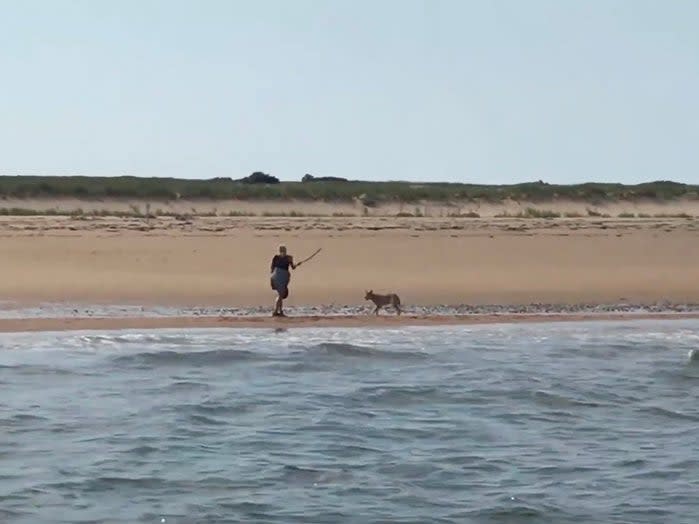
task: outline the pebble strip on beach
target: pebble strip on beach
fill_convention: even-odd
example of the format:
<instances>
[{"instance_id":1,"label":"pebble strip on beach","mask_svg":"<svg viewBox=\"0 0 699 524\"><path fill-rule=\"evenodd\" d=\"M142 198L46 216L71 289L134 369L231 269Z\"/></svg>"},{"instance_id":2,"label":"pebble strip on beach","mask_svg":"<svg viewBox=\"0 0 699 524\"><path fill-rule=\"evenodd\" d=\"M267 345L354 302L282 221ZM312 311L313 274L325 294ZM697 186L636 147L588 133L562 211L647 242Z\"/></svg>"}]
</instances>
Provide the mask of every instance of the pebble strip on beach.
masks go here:
<instances>
[{"instance_id":1,"label":"pebble strip on beach","mask_svg":"<svg viewBox=\"0 0 699 524\"><path fill-rule=\"evenodd\" d=\"M679 303L660 302L647 304L622 303L614 304L558 304L536 303L521 305L473 305L403 306L403 315L423 317L485 315L544 315L645 314L699 313L699 303ZM62 318L119 317L217 317L221 316L247 318L268 316L271 312L271 307L224 308L218 307L185 307L105 306L80 306L68 304L44 304L32 307L16 307L11 304L0 304L0 319ZM301 317L334 316L358 316L371 314L374 310L372 305L321 305L317 306L298 306L285 308L287 315ZM382 315L393 315L391 307L382 310Z\"/></svg>"}]
</instances>

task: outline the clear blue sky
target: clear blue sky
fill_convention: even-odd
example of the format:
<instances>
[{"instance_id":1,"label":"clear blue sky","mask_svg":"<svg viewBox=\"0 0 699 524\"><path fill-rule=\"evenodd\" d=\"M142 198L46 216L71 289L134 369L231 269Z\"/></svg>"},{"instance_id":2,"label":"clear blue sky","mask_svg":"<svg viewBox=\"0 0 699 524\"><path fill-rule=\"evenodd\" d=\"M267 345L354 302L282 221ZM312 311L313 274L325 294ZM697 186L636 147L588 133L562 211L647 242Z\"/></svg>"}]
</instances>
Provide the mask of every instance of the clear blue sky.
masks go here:
<instances>
[{"instance_id":1,"label":"clear blue sky","mask_svg":"<svg viewBox=\"0 0 699 524\"><path fill-rule=\"evenodd\" d=\"M259 169L285 180L297 180L306 173L376 180L457 181L505 183L543 179L548 182L615 181L631 183L661 179L699 183L699 2L692 0L423 0L87 1L0 0L0 173L171 176L192 178L241 177Z\"/></svg>"}]
</instances>

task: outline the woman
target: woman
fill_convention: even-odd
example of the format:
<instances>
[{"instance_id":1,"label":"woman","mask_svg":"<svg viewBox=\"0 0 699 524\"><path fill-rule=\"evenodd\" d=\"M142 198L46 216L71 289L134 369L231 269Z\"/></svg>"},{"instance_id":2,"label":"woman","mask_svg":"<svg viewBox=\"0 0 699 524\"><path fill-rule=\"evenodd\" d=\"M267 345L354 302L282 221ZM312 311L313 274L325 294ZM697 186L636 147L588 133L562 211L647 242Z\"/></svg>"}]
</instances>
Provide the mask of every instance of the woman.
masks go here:
<instances>
[{"instance_id":1,"label":"woman","mask_svg":"<svg viewBox=\"0 0 699 524\"><path fill-rule=\"evenodd\" d=\"M287 298L289 293L288 287L290 280L290 273L289 268L296 269L301 263L295 264L293 260L293 256L287 254L286 246L279 246L279 254L274 256L271 263L271 288L276 291L278 295L276 301L273 316L285 316L282 309L283 300Z\"/></svg>"}]
</instances>

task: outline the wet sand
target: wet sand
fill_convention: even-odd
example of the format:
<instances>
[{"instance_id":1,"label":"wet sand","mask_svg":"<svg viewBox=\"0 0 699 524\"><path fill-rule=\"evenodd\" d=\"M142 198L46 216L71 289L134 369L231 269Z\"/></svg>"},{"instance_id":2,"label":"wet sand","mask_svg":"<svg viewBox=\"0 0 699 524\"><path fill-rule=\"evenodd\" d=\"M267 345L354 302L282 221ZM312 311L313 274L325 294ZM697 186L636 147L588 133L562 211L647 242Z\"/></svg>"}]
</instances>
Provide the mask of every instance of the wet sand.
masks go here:
<instances>
[{"instance_id":1,"label":"wet sand","mask_svg":"<svg viewBox=\"0 0 699 524\"><path fill-rule=\"evenodd\" d=\"M134 317L72 318L44 318L0 319L0 332L69 331L112 330L126 330L216 328L261 328L278 330L321 327L346 328L399 328L411 326L441 326L513 323L595 321L670 319L699 319L699 312L691 313L614 313L592 314L503 314L452 316L385 316L375 317L371 315L355 316L306 316L279 318L265 317Z\"/></svg>"}]
</instances>

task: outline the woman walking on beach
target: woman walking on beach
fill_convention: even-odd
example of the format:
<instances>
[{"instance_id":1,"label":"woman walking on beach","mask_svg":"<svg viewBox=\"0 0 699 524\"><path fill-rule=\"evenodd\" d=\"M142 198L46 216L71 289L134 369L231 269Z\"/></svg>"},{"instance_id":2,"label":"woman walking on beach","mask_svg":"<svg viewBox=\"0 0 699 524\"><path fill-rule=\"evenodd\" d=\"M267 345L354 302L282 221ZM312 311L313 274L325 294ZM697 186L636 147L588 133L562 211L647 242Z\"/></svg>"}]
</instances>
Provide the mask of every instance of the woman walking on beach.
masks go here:
<instances>
[{"instance_id":1,"label":"woman walking on beach","mask_svg":"<svg viewBox=\"0 0 699 524\"><path fill-rule=\"evenodd\" d=\"M282 308L283 304L283 300L287 298L289 293L290 272L288 268L295 269L302 263L295 264L292 256L288 254L285 246L279 246L279 253L273 257L271 264L271 288L276 291L278 295L275 304L273 316L285 316Z\"/></svg>"}]
</instances>

